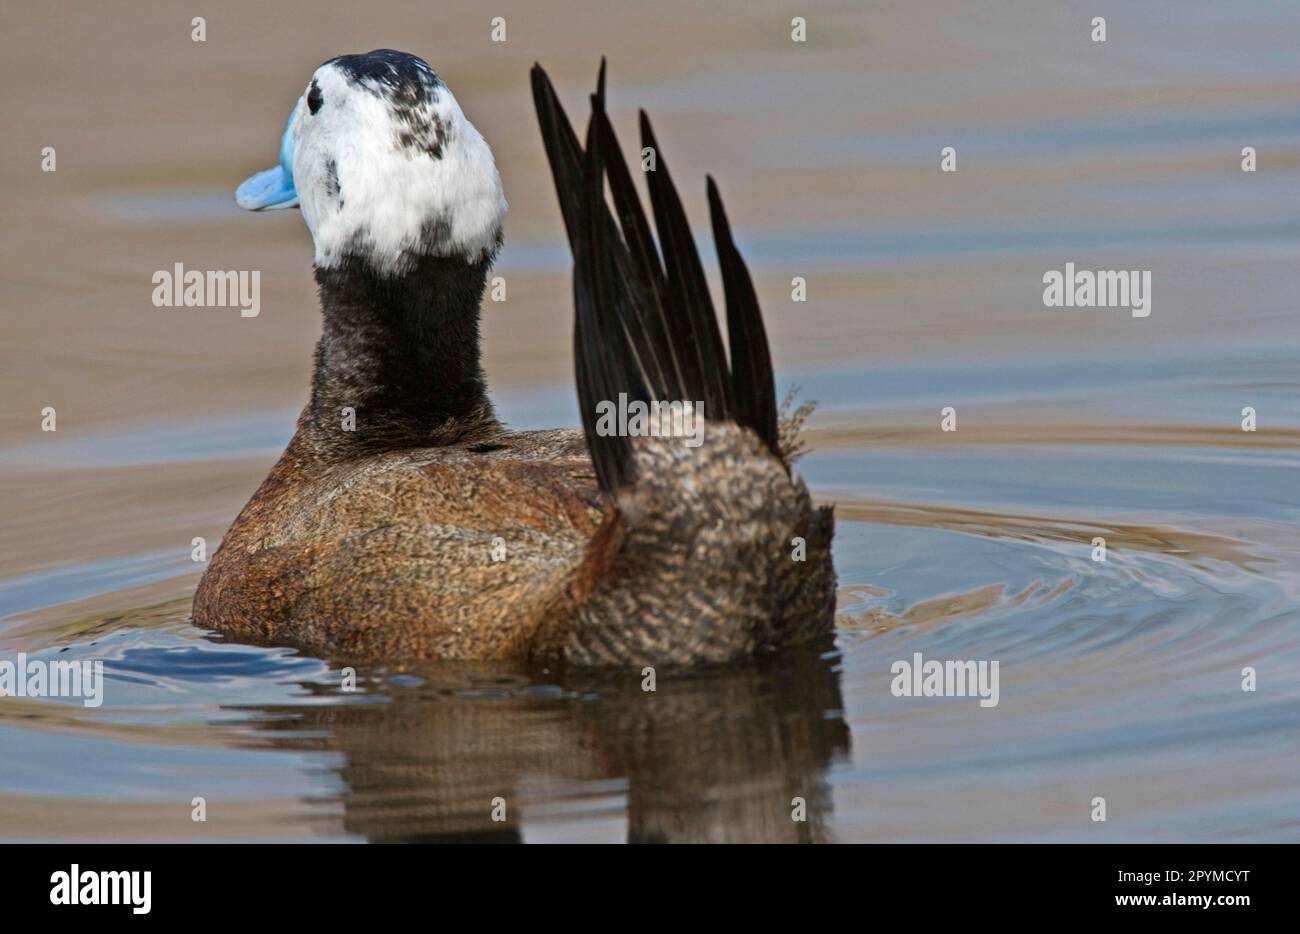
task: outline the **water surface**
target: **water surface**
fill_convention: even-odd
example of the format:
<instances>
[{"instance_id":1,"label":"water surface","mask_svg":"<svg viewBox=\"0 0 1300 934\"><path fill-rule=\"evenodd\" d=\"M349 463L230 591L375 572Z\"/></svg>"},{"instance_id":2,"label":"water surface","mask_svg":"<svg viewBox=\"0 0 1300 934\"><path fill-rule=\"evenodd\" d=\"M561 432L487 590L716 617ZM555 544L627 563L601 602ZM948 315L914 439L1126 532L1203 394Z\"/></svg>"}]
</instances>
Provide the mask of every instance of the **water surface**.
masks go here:
<instances>
[{"instance_id":1,"label":"water surface","mask_svg":"<svg viewBox=\"0 0 1300 934\"><path fill-rule=\"evenodd\" d=\"M570 0L541 18L529 3L502 2L512 38L495 46L473 4L386 3L352 11L235 2L210 18L207 44L190 43L188 20L163 3L114 12L70 2L60 17L5 11L0 76L11 93L0 192L21 224L4 225L0 429L0 657L105 660L106 703L0 698L0 839L385 840L1300 841L1300 336L1296 302L1300 128L1295 108L1300 10L1278 3L1029 4L809 4L810 43L789 44L786 6L658 4L652 13ZM529 108L527 66L541 58L575 108L605 51L617 126L629 141L636 106L650 108L693 217L703 220L703 172L717 175L759 286L782 384L819 401L799 468L820 500L838 504L839 625L834 646L712 671L662 674L648 695L638 673L564 673L461 664L358 669L357 691L342 690L343 661L232 643L190 625L194 536L214 545L291 433L318 325L300 217L240 215L228 201L233 185L273 154L284 115L312 66L330 55L386 44L425 54L495 148L512 207L500 272L510 301L484 306L487 371L504 418L518 428L574 424L567 255ZM152 307L149 276L173 265L262 270L262 313ZM1042 307L1042 274L1065 266L1152 270L1152 314ZM998 660L1000 699L893 697L891 664L923 658ZM55 144L59 171L43 176L34 153ZM1091 16L1109 17L1108 43L1087 41ZM939 149L957 147L959 171L938 172ZM1245 145L1258 148L1259 172L1239 171ZM58 432L40 432L39 411L57 407ZM791 277L808 280L808 302L790 302ZM942 407L957 409L958 431L940 431ZM191 821L194 797L207 800L208 822ZM1243 407L1257 411L1258 431L1241 431ZM1106 798L1107 821L1091 821L1094 797ZM1243 668L1256 670L1257 691L1242 691Z\"/></svg>"}]
</instances>

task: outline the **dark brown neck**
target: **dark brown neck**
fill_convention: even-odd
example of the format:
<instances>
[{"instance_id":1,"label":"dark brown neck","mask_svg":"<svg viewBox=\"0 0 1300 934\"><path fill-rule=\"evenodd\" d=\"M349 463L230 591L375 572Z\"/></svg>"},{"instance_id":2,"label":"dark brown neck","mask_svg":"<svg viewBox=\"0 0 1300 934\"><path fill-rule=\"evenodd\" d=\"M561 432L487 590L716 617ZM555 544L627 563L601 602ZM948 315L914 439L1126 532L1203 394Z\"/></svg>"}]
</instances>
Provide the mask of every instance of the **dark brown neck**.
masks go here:
<instances>
[{"instance_id":1,"label":"dark brown neck","mask_svg":"<svg viewBox=\"0 0 1300 934\"><path fill-rule=\"evenodd\" d=\"M339 267L315 270L324 318L323 332L316 349L311 400L299 423L299 439L323 460L338 460L385 450L442 445L485 436L499 429L487 393L480 361L479 304L490 259L474 262L444 257L422 257L408 274L381 277L362 261L346 259Z\"/></svg>"}]
</instances>

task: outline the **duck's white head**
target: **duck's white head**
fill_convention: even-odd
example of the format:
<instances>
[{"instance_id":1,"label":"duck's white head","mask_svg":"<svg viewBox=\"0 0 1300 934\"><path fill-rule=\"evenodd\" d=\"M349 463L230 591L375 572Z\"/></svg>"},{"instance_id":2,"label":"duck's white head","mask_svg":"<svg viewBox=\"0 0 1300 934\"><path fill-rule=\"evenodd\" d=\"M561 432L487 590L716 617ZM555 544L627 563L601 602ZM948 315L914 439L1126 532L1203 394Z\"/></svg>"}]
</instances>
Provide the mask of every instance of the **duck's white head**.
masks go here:
<instances>
[{"instance_id":1,"label":"duck's white head","mask_svg":"<svg viewBox=\"0 0 1300 934\"><path fill-rule=\"evenodd\" d=\"M300 206L315 243L315 263L320 268L336 267L349 258L359 259L383 275L407 273L422 256L462 257L472 262L491 257L499 246L507 206L491 150L437 74L419 57L391 50L377 50L366 54L340 56L324 63L316 71L290 117L281 144L279 165L247 179L235 192L240 207L259 210Z\"/></svg>"}]
</instances>

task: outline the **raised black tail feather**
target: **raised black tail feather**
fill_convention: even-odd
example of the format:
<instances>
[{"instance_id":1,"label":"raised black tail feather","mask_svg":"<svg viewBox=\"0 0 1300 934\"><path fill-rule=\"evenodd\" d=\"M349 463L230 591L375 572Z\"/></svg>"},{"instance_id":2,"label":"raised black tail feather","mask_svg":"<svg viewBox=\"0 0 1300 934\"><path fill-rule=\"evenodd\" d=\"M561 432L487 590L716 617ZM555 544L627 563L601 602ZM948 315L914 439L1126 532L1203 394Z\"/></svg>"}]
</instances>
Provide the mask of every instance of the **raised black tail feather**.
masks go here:
<instances>
[{"instance_id":1,"label":"raised black tail feather","mask_svg":"<svg viewBox=\"0 0 1300 934\"><path fill-rule=\"evenodd\" d=\"M640 240L634 240L634 253L628 254L617 225L601 201L601 207L608 230L607 245L612 252L619 278L630 283L629 288L616 292L613 300L624 310L616 315L630 332L630 346L645 383L665 391L664 399L698 398L686 395L687 385L698 385L701 380L685 381L674 342L668 339L663 317L652 310L662 305L663 275L643 213L640 217ZM580 223L579 214L583 199L583 151L544 71L535 66L532 74L534 97L570 243L576 257ZM616 156L609 169L614 187L617 203L640 206L618 146L602 107L596 108L605 149ZM596 97L603 99L604 61ZM653 264L652 269L642 266L647 260ZM623 222L631 232L630 219Z\"/></svg>"},{"instance_id":2,"label":"raised black tail feather","mask_svg":"<svg viewBox=\"0 0 1300 934\"><path fill-rule=\"evenodd\" d=\"M716 184L710 175L707 179L707 191L716 248L724 282L732 378L738 423L752 427L776 456L780 456L775 385L769 347L755 291L746 265L732 238L730 228Z\"/></svg>"},{"instance_id":3,"label":"raised black tail feather","mask_svg":"<svg viewBox=\"0 0 1300 934\"><path fill-rule=\"evenodd\" d=\"M775 390L768 344L752 281L732 237L716 186L709 180L710 211L725 288L731 360L729 369L704 273L687 220L646 114L640 115L643 146L652 147L657 162L648 182L664 260L662 264L643 208L604 107L605 65L603 59L584 146L580 144L550 81L539 64L532 68L532 87L539 123L574 260L575 366L584 431L601 488L609 494L636 479L629 438L595 433L597 403L627 394L628 400L703 402L707 420L732 420L754 431L779 459ZM618 220L605 203L604 186L608 176Z\"/></svg>"},{"instance_id":4,"label":"raised black tail feather","mask_svg":"<svg viewBox=\"0 0 1300 934\"><path fill-rule=\"evenodd\" d=\"M648 173L648 184L657 232L663 253L668 285L665 311L676 318L677 332L696 356L703 379L699 394L688 398L704 400L706 417L725 420L732 417L731 396L722 339L693 236L661 150L645 112L639 111L642 146L650 149L655 160L654 170Z\"/></svg>"},{"instance_id":5,"label":"raised black tail feather","mask_svg":"<svg viewBox=\"0 0 1300 934\"><path fill-rule=\"evenodd\" d=\"M548 77L538 64L531 71L533 96L544 145L554 180L567 235L573 249L582 199L574 196L580 191L582 172L582 149L565 112L560 104Z\"/></svg>"}]
</instances>

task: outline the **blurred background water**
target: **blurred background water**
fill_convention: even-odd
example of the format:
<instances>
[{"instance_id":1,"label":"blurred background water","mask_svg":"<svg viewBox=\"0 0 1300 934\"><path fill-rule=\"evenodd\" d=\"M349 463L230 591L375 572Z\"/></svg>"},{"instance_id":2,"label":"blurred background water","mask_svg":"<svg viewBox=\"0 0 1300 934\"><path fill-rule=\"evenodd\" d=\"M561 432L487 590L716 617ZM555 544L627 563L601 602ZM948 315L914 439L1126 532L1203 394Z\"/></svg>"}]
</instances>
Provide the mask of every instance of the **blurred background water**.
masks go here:
<instances>
[{"instance_id":1,"label":"blurred background water","mask_svg":"<svg viewBox=\"0 0 1300 934\"><path fill-rule=\"evenodd\" d=\"M0 839L1007 840L1300 840L1300 329L1296 272L1300 246L1300 7L1284 2L840 3L502 3L228 4L207 14L207 42L191 42L191 16L165 3L58 2L0 11L7 132L0 137L2 340L0 344L0 656L105 660L105 705L0 697ZM639 675L536 672L480 666L362 669L357 693L340 690L340 661L228 643L189 625L195 535L214 545L287 439L305 394L318 315L301 217L241 215L230 200L234 184L272 159L284 119L311 70L328 56L389 45L425 56L494 148L512 207L501 261L509 301L484 304L486 367L502 415L517 428L574 424L567 253L531 110L526 68L540 59L578 110L603 53L610 57L610 104L625 142L640 106L650 110L692 218L703 221L703 173L717 176L761 294L781 384L819 402L800 469L821 500L837 502L840 621L835 650L660 678L655 694L641 692ZM188 268L261 270L262 313L153 307L151 273L180 262ZM1042 274L1069 261L1081 269L1151 269L1153 313L1043 306ZM918 651L928 659L998 659L1001 699L893 697L890 666ZM790 42L791 16L806 17L808 42ZM42 407L58 409L58 432L40 431ZM956 148L957 172L938 171L942 147ZM507 42L491 42L491 16L506 17ZM1259 171L1241 172L1242 147L1256 147ZM957 409L958 431L940 432L942 407ZM56 147L57 172L39 171L44 146ZM1107 17L1107 42L1091 41L1093 16ZM807 801L808 822L789 820L793 797ZM510 802L505 823L489 818L495 796ZM807 302L791 302L793 277L807 279ZM194 797L208 801L207 823L190 820ZM1106 823L1090 820L1095 796L1107 799ZM1240 430L1245 406L1257 410L1258 431ZM1107 539L1108 561L1092 561L1093 538ZM1257 670L1258 690L1242 691L1244 667Z\"/></svg>"}]
</instances>

